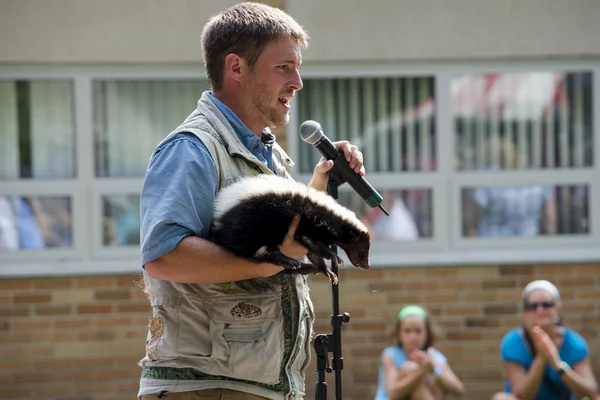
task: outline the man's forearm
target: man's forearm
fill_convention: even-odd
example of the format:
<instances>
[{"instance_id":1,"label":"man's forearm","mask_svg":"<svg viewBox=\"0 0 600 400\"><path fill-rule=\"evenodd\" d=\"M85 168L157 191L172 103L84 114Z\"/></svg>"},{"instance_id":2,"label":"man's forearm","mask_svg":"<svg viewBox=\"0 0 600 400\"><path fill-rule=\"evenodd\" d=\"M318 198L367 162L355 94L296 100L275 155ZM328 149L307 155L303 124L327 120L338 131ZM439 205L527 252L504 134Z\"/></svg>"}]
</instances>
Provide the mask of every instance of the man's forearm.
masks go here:
<instances>
[{"instance_id":1,"label":"man's forearm","mask_svg":"<svg viewBox=\"0 0 600 400\"><path fill-rule=\"evenodd\" d=\"M264 263L260 264L251 262L238 257L219 246L211 242L196 236L188 236L181 241L175 249L161 257L146 264L145 268L149 275L156 279L167 280L184 283L199 283L204 284L237 281L247 279L270 276L278 272L281 268L273 265Z\"/></svg>"}]
</instances>

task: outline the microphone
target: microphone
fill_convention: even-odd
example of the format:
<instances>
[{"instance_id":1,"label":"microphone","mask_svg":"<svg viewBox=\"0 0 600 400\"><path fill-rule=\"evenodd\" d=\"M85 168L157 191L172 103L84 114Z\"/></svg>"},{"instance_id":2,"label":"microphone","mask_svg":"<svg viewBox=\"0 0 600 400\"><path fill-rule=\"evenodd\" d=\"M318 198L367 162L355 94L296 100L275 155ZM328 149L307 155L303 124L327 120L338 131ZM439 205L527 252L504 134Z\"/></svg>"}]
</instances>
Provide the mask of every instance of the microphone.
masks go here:
<instances>
[{"instance_id":1,"label":"microphone","mask_svg":"<svg viewBox=\"0 0 600 400\"><path fill-rule=\"evenodd\" d=\"M364 177L354 172L350 167L345 157L324 134L320 124L316 121L308 120L300 125L300 135L303 141L315 147L326 160L333 160L334 165L331 171L350 185L365 201L371 208L379 207L385 214L389 216L388 212L381 204L383 197L368 183Z\"/></svg>"}]
</instances>

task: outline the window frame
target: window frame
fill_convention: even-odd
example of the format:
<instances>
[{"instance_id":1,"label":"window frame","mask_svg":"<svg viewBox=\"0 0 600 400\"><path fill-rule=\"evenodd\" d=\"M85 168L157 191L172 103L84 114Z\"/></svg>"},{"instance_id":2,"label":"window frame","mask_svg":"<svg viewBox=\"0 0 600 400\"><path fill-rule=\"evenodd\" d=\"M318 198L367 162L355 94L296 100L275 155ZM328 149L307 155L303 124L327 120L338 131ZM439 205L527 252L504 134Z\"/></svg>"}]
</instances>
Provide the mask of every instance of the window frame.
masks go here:
<instances>
[{"instance_id":1,"label":"window frame","mask_svg":"<svg viewBox=\"0 0 600 400\"><path fill-rule=\"evenodd\" d=\"M520 60L440 62L306 63L301 70L303 79L322 78L407 77L433 76L437 107L435 113L438 156L437 170L424 172L368 174L367 179L377 189L412 189L416 187L432 189L433 237L407 242L374 242L371 259L373 267L427 266L570 261L574 262L597 261L600 257L600 178L600 59L574 60ZM594 167L537 171L502 171L493 173L494 184L537 183L583 183L589 185L590 234L583 236L544 237L505 239L472 239L462 237L460 227L462 213L460 202L461 189L477 182L489 182L490 172L453 171L454 142L455 137L450 105L450 84L453 76L460 74L527 72L535 71L592 71L592 89L594 140ZM72 179L0 181L0 195L69 195L71 200L73 246L69 248L0 253L0 276L75 275L133 273L141 273L139 246L105 247L102 242L102 196L114 194L138 194L144 178L124 178L94 177L93 103L92 83L97 80L160 80L207 79L201 66L21 66L0 66L0 79L17 80L59 79L72 81L74 94L76 176ZM286 130L288 154L297 160L298 146L305 145L298 137L299 126L297 104L292 100L291 118ZM306 182L311 176L294 174L297 179ZM393 183L394 178L401 178L400 183ZM447 136L438 132L453 132ZM346 185L339 190L351 190Z\"/></svg>"},{"instance_id":2,"label":"window frame","mask_svg":"<svg viewBox=\"0 0 600 400\"><path fill-rule=\"evenodd\" d=\"M597 200L600 193L600 128L600 64L599 60L565 61L502 61L486 62L398 63L371 65L348 64L340 65L308 65L302 69L303 79L399 77L426 77L433 76L437 106L435 111L438 166L437 171L382 173L369 174L367 165L367 179L377 189L400 189L431 186L433 194L433 239L420 239L416 241L385 243L373 242L372 266L454 265L459 264L548 262L569 261L597 261L600 257L600 217L600 204ZM451 105L451 80L458 75L499 73L534 72L539 71L566 72L592 72L592 115L594 131L594 167L530 171L460 171L454 169L455 134ZM473 238L463 238L460 227L462 223L461 190L479 184L488 185L491 181L496 186L522 184L583 184L589 187L589 213L591 222L589 235L567 235L555 237ZM294 102L287 135L289 153L293 160L298 158L299 146L306 145L300 139L297 106ZM307 183L310 175L295 173L294 178ZM444 136L439 132L452 132ZM444 205L442 199L449 199ZM395 179L401 182L390 183ZM426 255L423 250L431 252Z\"/></svg>"}]
</instances>

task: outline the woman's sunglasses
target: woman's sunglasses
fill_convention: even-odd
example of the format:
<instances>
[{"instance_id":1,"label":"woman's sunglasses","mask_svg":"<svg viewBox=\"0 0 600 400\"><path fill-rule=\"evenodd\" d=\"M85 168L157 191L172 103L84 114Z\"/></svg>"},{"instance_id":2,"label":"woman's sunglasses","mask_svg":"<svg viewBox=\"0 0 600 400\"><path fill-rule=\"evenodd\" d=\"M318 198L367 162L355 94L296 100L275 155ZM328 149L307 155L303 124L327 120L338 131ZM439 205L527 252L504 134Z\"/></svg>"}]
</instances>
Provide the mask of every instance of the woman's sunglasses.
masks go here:
<instances>
[{"instance_id":1,"label":"woman's sunglasses","mask_svg":"<svg viewBox=\"0 0 600 400\"><path fill-rule=\"evenodd\" d=\"M555 302L533 302L531 303L525 303L524 305L524 309L526 310L533 311L538 309L538 307L542 307L545 310L553 308L555 306Z\"/></svg>"}]
</instances>

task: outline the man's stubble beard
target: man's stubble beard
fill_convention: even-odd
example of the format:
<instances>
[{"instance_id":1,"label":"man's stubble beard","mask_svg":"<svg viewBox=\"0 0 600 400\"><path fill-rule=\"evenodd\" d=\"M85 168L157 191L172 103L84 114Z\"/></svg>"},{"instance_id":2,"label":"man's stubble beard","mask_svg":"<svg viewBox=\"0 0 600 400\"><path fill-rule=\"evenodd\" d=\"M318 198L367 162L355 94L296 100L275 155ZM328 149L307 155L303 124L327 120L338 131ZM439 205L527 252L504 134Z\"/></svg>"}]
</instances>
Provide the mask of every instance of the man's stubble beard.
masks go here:
<instances>
[{"instance_id":1,"label":"man's stubble beard","mask_svg":"<svg viewBox=\"0 0 600 400\"><path fill-rule=\"evenodd\" d=\"M268 98L270 96L263 96L264 90L253 82L251 89L251 100L254 106L268 122L269 128L286 126L289 121L289 113L284 114L279 105L278 98L276 99L276 104L272 104Z\"/></svg>"}]
</instances>

